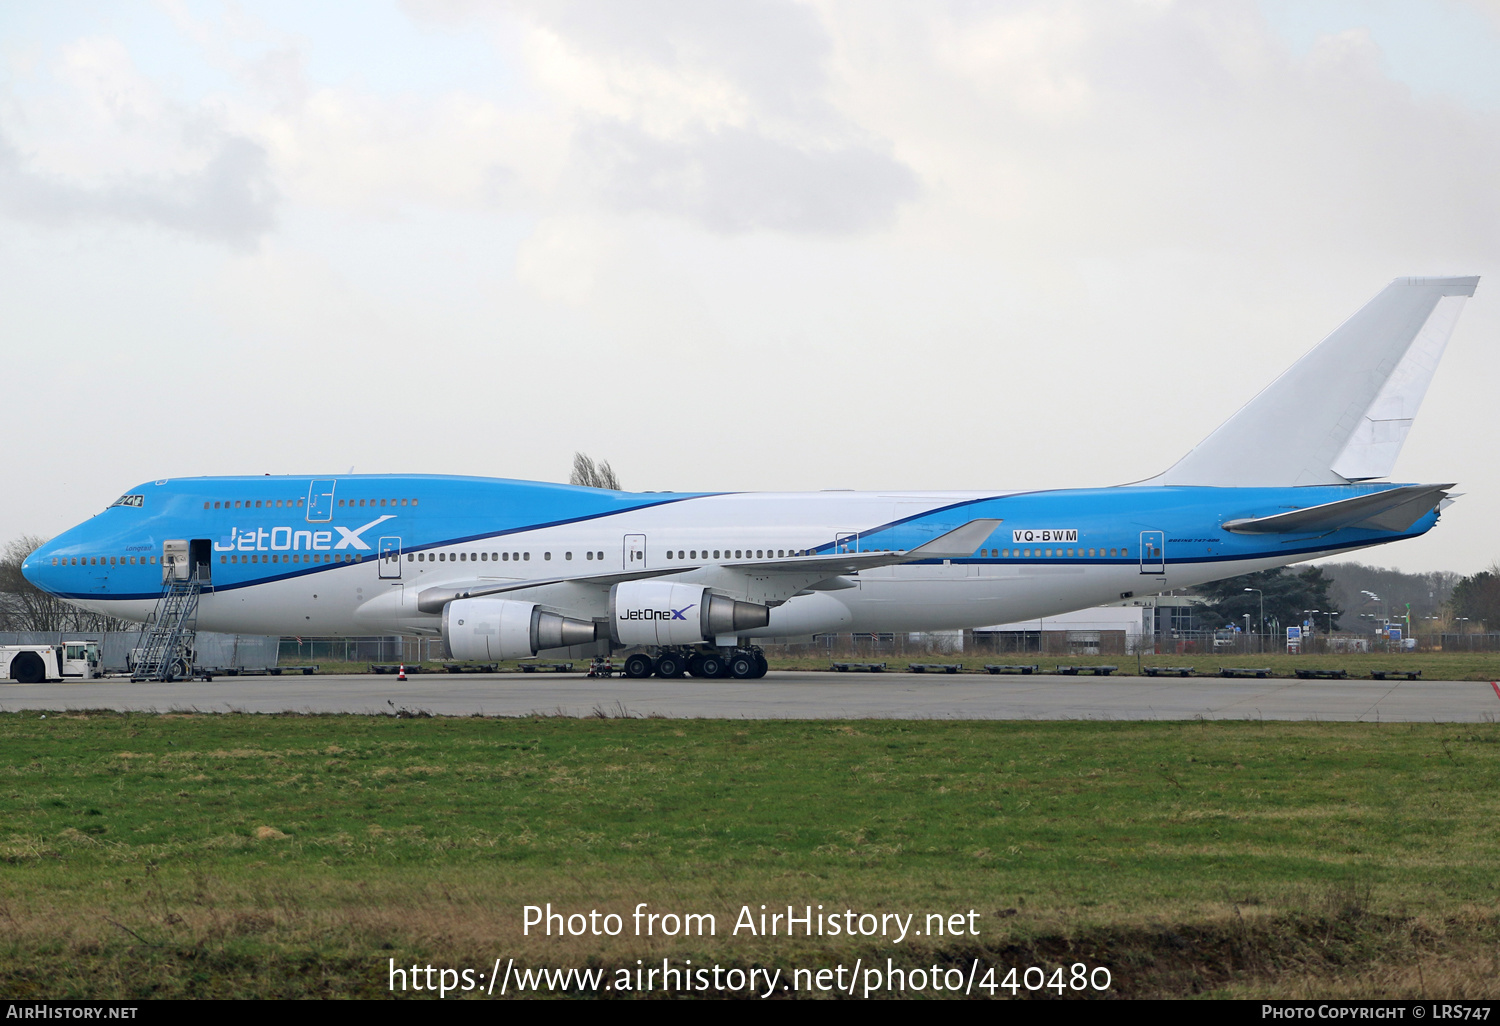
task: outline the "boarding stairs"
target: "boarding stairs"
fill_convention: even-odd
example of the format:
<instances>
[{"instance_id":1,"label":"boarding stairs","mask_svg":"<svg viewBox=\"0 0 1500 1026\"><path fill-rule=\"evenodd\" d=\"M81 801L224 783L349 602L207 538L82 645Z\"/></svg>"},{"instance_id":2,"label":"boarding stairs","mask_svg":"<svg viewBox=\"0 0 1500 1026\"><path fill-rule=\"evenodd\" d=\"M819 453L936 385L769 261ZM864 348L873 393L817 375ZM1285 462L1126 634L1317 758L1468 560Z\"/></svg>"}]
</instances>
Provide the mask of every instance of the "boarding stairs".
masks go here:
<instances>
[{"instance_id":1,"label":"boarding stairs","mask_svg":"<svg viewBox=\"0 0 1500 1026\"><path fill-rule=\"evenodd\" d=\"M188 578L179 578L174 574L169 575L147 628L140 657L133 668L132 681L167 681L193 677L197 614L202 585L196 565Z\"/></svg>"}]
</instances>

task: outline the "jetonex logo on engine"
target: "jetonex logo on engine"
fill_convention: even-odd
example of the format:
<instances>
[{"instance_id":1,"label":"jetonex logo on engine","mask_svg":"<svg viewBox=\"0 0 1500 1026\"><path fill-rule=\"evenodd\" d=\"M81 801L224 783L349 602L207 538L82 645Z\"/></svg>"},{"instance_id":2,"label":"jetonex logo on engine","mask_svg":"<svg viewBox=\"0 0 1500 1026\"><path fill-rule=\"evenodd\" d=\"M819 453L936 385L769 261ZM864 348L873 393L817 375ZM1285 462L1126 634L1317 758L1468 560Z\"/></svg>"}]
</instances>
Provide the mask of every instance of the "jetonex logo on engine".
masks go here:
<instances>
[{"instance_id":1,"label":"jetonex logo on engine","mask_svg":"<svg viewBox=\"0 0 1500 1026\"><path fill-rule=\"evenodd\" d=\"M662 610L652 609L641 609L627 610L620 613L618 618L623 621L648 621L687 620L685 613L697 604L693 603L679 610L675 609Z\"/></svg>"}]
</instances>

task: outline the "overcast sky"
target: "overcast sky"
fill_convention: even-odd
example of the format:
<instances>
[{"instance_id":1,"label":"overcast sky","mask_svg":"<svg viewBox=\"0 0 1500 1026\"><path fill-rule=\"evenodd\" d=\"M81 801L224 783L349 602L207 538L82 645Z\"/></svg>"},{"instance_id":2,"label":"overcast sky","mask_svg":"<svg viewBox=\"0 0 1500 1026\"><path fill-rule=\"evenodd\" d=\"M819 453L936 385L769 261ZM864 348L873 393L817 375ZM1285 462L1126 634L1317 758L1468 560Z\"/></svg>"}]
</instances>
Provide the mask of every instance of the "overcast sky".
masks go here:
<instances>
[{"instance_id":1,"label":"overcast sky","mask_svg":"<svg viewBox=\"0 0 1500 1026\"><path fill-rule=\"evenodd\" d=\"M237 473L437 472L565 481L575 449L611 462L629 489L995 488L1092 486L1137 480L1162 470L1398 274L1486 274L1462 318L1394 475L1401 481L1457 482L1466 494L1427 537L1355 557L1408 570L1478 570L1499 558L1500 438L1500 2L886 3L875 2L345 2L12 2L0 6L0 412L9 435L0 539L62 531L145 479Z\"/></svg>"}]
</instances>

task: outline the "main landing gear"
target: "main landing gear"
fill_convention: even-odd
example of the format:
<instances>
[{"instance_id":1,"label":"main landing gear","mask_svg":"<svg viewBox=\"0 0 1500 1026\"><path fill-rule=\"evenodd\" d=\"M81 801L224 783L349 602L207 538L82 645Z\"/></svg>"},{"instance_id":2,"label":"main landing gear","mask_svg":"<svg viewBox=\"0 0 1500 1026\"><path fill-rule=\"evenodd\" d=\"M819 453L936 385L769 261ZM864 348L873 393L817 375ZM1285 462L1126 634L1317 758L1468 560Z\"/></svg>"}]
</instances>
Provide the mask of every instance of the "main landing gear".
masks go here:
<instances>
[{"instance_id":1,"label":"main landing gear","mask_svg":"<svg viewBox=\"0 0 1500 1026\"><path fill-rule=\"evenodd\" d=\"M679 678L686 674L701 678L757 679L764 676L768 668L767 662L759 647L702 651L671 649L660 650L655 653L638 652L626 657L623 666L623 675L628 678L644 678L653 675L663 678Z\"/></svg>"}]
</instances>

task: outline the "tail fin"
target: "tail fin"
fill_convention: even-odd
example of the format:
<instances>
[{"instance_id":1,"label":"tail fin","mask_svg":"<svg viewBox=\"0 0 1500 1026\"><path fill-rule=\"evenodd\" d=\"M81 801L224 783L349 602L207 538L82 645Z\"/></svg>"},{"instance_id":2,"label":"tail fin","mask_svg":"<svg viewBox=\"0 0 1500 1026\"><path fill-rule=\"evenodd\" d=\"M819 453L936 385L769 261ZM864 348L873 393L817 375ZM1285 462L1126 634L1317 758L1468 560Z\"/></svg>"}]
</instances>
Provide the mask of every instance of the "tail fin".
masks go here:
<instances>
[{"instance_id":1,"label":"tail fin","mask_svg":"<svg viewBox=\"0 0 1500 1026\"><path fill-rule=\"evenodd\" d=\"M1344 483L1383 477L1391 471L1466 298L1473 295L1478 277L1396 278L1359 311L1245 405L1166 472L1142 485L1285 486Z\"/></svg>"}]
</instances>

